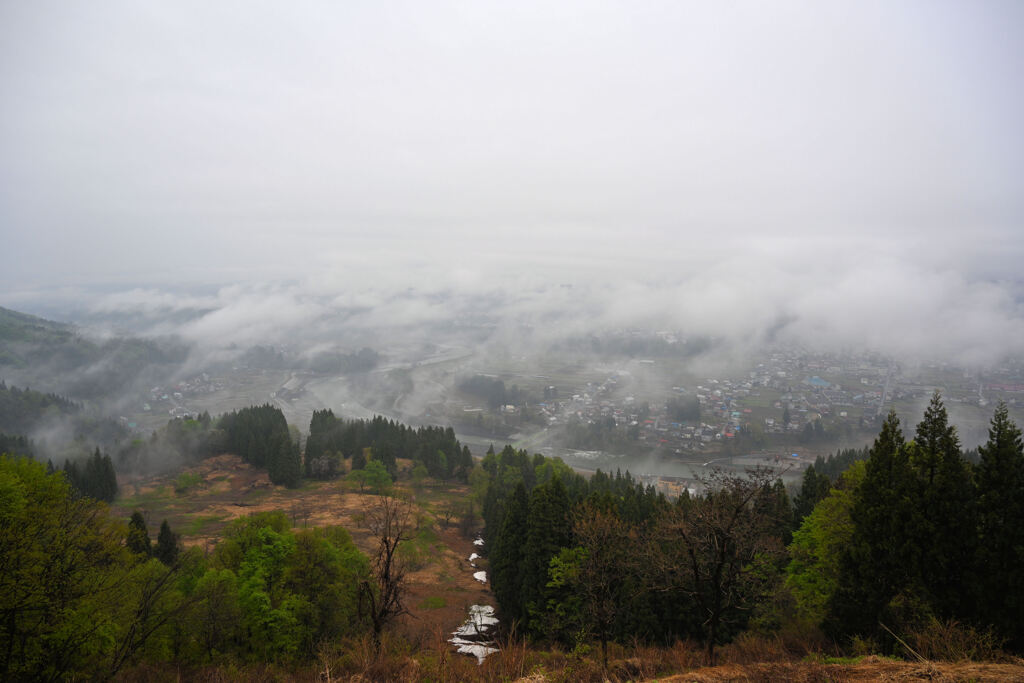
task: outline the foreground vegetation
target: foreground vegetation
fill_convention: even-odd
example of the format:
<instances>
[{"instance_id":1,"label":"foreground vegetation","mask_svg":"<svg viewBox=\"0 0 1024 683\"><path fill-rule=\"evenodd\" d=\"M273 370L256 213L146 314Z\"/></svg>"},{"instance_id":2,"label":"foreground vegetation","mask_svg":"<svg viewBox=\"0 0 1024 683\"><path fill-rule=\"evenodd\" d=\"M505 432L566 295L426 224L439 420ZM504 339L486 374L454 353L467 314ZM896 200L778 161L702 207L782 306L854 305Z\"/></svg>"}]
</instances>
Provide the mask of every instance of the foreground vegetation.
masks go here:
<instances>
[{"instance_id":1,"label":"foreground vegetation","mask_svg":"<svg viewBox=\"0 0 1024 683\"><path fill-rule=\"evenodd\" d=\"M181 675L202 680L246 679L509 680L530 676L554 680L637 680L718 664L701 676L849 680L880 667L934 667L933 660L1003 661L968 676L1002 678L1024 675L1012 655L1021 651L1024 454L1020 432L1000 406L976 466L966 461L937 394L909 442L891 414L872 448L840 475L809 469L794 502L772 472L755 470L745 477L717 475L702 493L670 501L622 472L583 479L560 461L506 447L474 466L448 429L412 429L383 420L344 422L326 411L315 416L304 460L289 427L270 406L235 412L219 420L174 421L167 431L133 448L142 459L172 444L210 454L229 442L251 463L297 478L348 479L347 486L379 494L361 517L360 546L343 527L296 529L282 510L262 512L228 522L209 551L183 550L166 522L153 545L141 513L125 523L63 473L19 455L0 458L0 679L169 679ZM481 665L450 650L446 630L417 627L407 614L409 572L431 561L424 540L438 541L426 518L484 533L487 569L502 622L501 651ZM175 501L204 486L192 473L174 479ZM444 600L425 595L424 609L444 608ZM460 483L462 498L447 496L448 481ZM914 660L909 665L869 656L880 654ZM297 489L296 500L319 489Z\"/></svg>"},{"instance_id":2,"label":"foreground vegetation","mask_svg":"<svg viewBox=\"0 0 1024 683\"><path fill-rule=\"evenodd\" d=\"M1020 432L1000 405L976 468L966 461L937 393L910 441L905 440L895 413L889 416L867 458L847 471L835 484L809 468L794 508L774 472L754 469L745 476L713 475L704 493L669 502L625 476L606 477L550 476L550 462L510 450L485 458L483 466L491 475L484 512L494 592L502 615L534 640L570 646L597 642L604 653L609 642L667 644L688 639L704 642L706 661L714 663L716 647L747 631L768 636L793 631L855 650L899 654L936 650L929 643L959 638L982 658L1004 646L1018 653L1024 645L1024 461Z\"/></svg>"}]
</instances>

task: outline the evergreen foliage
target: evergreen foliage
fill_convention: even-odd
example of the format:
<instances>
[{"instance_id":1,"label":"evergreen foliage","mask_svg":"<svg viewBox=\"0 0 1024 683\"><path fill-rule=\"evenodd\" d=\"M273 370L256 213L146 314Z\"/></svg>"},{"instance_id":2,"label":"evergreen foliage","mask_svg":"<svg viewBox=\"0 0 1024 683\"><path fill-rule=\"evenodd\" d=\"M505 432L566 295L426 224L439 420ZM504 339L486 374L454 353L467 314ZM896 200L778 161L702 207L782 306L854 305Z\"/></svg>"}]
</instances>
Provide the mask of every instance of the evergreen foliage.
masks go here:
<instances>
[{"instance_id":1,"label":"evergreen foliage","mask_svg":"<svg viewBox=\"0 0 1024 683\"><path fill-rule=\"evenodd\" d=\"M489 407L493 410L505 405L518 405L526 398L516 385L507 388L503 380L482 375L475 375L460 382L458 387L461 391L478 396L486 400Z\"/></svg>"},{"instance_id":2,"label":"evergreen foliage","mask_svg":"<svg viewBox=\"0 0 1024 683\"><path fill-rule=\"evenodd\" d=\"M525 538L521 568L521 586L518 598L528 620L528 627L536 633L541 630L541 616L547 603L548 566L561 548L569 546L571 538L570 503L560 478L556 477L552 481L535 487L529 497Z\"/></svg>"},{"instance_id":3,"label":"evergreen foliage","mask_svg":"<svg viewBox=\"0 0 1024 683\"><path fill-rule=\"evenodd\" d=\"M74 490L80 495L107 502L112 502L117 495L118 489L115 470L109 455L101 454L98 447L91 457L87 458L84 463L77 463L73 461L65 461L64 468L64 473Z\"/></svg>"},{"instance_id":4,"label":"evergreen foliage","mask_svg":"<svg viewBox=\"0 0 1024 683\"><path fill-rule=\"evenodd\" d=\"M521 599L524 553L526 540L527 518L529 507L525 486L519 481L505 506L505 512L500 533L494 534L494 539L488 552L491 585L497 601L502 606L507 619L517 622L522 622L526 616Z\"/></svg>"},{"instance_id":5,"label":"evergreen foliage","mask_svg":"<svg viewBox=\"0 0 1024 683\"><path fill-rule=\"evenodd\" d=\"M870 451L864 480L857 491L851 513L854 529L847 549L842 558L838 586L831 601L826 626L834 633L874 633L887 605L903 591L917 589L914 578L921 553L920 540L916 537L919 490L896 412L889 413Z\"/></svg>"},{"instance_id":6,"label":"evergreen foliage","mask_svg":"<svg viewBox=\"0 0 1024 683\"><path fill-rule=\"evenodd\" d=\"M794 506L793 515L795 526L799 527L802 521L814 510L815 506L829 494L832 484L831 480L827 475L819 474L814 465L810 465L805 472L799 493L794 499Z\"/></svg>"},{"instance_id":7,"label":"evergreen foliage","mask_svg":"<svg viewBox=\"0 0 1024 683\"><path fill-rule=\"evenodd\" d=\"M194 418L176 418L169 420L165 427L152 433L150 439L134 439L120 448L115 458L120 472L157 472L199 461L226 451L225 434L206 411Z\"/></svg>"},{"instance_id":8,"label":"evergreen foliage","mask_svg":"<svg viewBox=\"0 0 1024 683\"><path fill-rule=\"evenodd\" d=\"M293 441L285 417L279 408L267 404L251 407L223 415L219 421L219 427L224 433L224 444L228 451L238 454L247 462L256 466L266 468L271 482L291 487L298 486L302 472L301 452L298 445Z\"/></svg>"},{"instance_id":9,"label":"evergreen foliage","mask_svg":"<svg viewBox=\"0 0 1024 683\"><path fill-rule=\"evenodd\" d=\"M35 450L31 442L27 437L19 435L8 435L0 432L0 453L27 457L31 458L35 457Z\"/></svg>"},{"instance_id":10,"label":"evergreen foliage","mask_svg":"<svg viewBox=\"0 0 1024 683\"><path fill-rule=\"evenodd\" d=\"M466 482L473 467L472 457L468 449L459 443L451 427L427 426L415 429L377 415L371 420L344 421L335 417L331 410L314 411L305 453L307 477L330 478L339 475L341 458L352 458L352 469L363 469L370 460L365 457L365 449L370 449L375 460L379 460L393 479L398 477L396 458L403 457L422 464L430 476L443 480L453 479Z\"/></svg>"},{"instance_id":11,"label":"evergreen foliage","mask_svg":"<svg viewBox=\"0 0 1024 683\"><path fill-rule=\"evenodd\" d=\"M1020 429L1011 421L1005 404L999 404L991 421L988 441L979 448L980 461L976 470L978 525L978 597L979 623L995 625L1018 652L1024 647L1024 561L1024 447Z\"/></svg>"},{"instance_id":12,"label":"evergreen foliage","mask_svg":"<svg viewBox=\"0 0 1024 683\"><path fill-rule=\"evenodd\" d=\"M949 423L947 413L939 393L935 392L921 422L917 425L915 443L911 458L917 472L920 495L918 502L919 514L914 518L922 524L917 531L921 551L917 573L920 577L924 594L936 616L943 619L969 616L975 601L973 567L977 552L977 527L975 495L971 468L961 455L959 439L953 426Z\"/></svg>"},{"instance_id":13,"label":"evergreen foliage","mask_svg":"<svg viewBox=\"0 0 1024 683\"><path fill-rule=\"evenodd\" d=\"M891 412L870 452L864 480L855 493L851 514L853 533L841 561L838 586L832 598L826 624L835 635L865 635L887 639L879 623L905 629L916 629L934 618L973 621L976 617L980 573L988 571L977 564L979 528L975 489L969 464L963 459L955 429L950 423L940 396L936 392L916 430L915 440L905 443L895 414Z\"/></svg>"},{"instance_id":14,"label":"evergreen foliage","mask_svg":"<svg viewBox=\"0 0 1024 683\"><path fill-rule=\"evenodd\" d=\"M833 482L837 480L841 474L855 462L865 460L869 457L869 448L865 447L861 449L840 449L836 453L825 458L818 456L815 461L814 466L817 473L828 477Z\"/></svg>"},{"instance_id":15,"label":"evergreen foliage","mask_svg":"<svg viewBox=\"0 0 1024 683\"><path fill-rule=\"evenodd\" d=\"M43 419L54 416L69 416L79 414L82 409L81 405L57 394L37 392L27 388L8 387L5 382L0 381L0 432L25 435L30 434Z\"/></svg>"},{"instance_id":16,"label":"evergreen foliage","mask_svg":"<svg viewBox=\"0 0 1024 683\"><path fill-rule=\"evenodd\" d=\"M838 482L802 521L793 535L789 550L790 561L786 569L786 584L796 600L798 610L810 623L819 624L825 620L828 606L838 587L841 559L853 535L853 525L851 514L855 492L865 477L866 465L865 461L857 461L841 475Z\"/></svg>"},{"instance_id":17,"label":"evergreen foliage","mask_svg":"<svg viewBox=\"0 0 1024 683\"><path fill-rule=\"evenodd\" d=\"M157 543L153 550L153 556L164 564L169 566L174 564L178 559L180 551L177 534L173 533L166 519L164 519L161 524L157 539Z\"/></svg>"},{"instance_id":18,"label":"evergreen foliage","mask_svg":"<svg viewBox=\"0 0 1024 683\"><path fill-rule=\"evenodd\" d=\"M142 512L136 511L132 513L128 526L128 530L126 538L126 545L129 550L137 555L148 557L152 554L151 542L146 524Z\"/></svg>"},{"instance_id":19,"label":"evergreen foliage","mask_svg":"<svg viewBox=\"0 0 1024 683\"><path fill-rule=\"evenodd\" d=\"M52 393L43 393L26 388L9 387L0 379L0 434L12 435L8 437L0 436L0 447L4 439L32 436L46 431L53 430L69 435L67 442L53 442L43 439L29 449L41 457L71 457L72 450L77 454L84 454L83 444L100 445L105 449L115 447L129 435L127 429L115 420L95 416L83 410L81 405L63 396ZM27 454L25 444L13 444L16 449L0 448L0 453L12 450Z\"/></svg>"},{"instance_id":20,"label":"evergreen foliage","mask_svg":"<svg viewBox=\"0 0 1024 683\"><path fill-rule=\"evenodd\" d=\"M604 662L611 642L658 642L700 638L713 662L715 648L749 627L778 628L761 618L777 599L787 603L802 626L824 625L841 646L855 635L886 643L880 622L903 634L919 632L937 619L964 623L981 633L991 625L1016 653L1024 646L1020 617L1024 603L1024 439L1003 405L997 408L976 469L966 464L940 398L936 394L909 443L891 412L865 459L849 468L832 486L817 465L805 475L794 514L783 486L770 471L715 475L699 494L682 496L672 504L626 472L597 472L587 481L560 461L509 447L489 454L467 477L473 492L467 518L482 504L491 585L504 624L535 640L599 644ZM262 513L234 521L211 556L183 551L165 519L153 548L141 511L119 522L95 499L110 494L111 460L97 449L85 462L67 462L63 474L29 459L0 456L0 680L103 680L136 662L172 662L176 668L260 662L302 666L317 656L321 643L366 633L379 644L382 631L404 610L402 583L410 571L400 544L414 537L418 518L412 504L383 496L365 514L376 549L371 560L357 550L346 530L334 528L295 532L282 512ZM376 489L391 484L378 450L437 447L447 460L456 453L444 429L415 430L382 420L344 423L325 410L314 417L325 447L369 456L360 477ZM266 407L233 413L221 422L224 436L248 443L266 430L264 457L276 450L298 452L283 420ZM782 550L795 516L806 512L787 550Z\"/></svg>"}]
</instances>

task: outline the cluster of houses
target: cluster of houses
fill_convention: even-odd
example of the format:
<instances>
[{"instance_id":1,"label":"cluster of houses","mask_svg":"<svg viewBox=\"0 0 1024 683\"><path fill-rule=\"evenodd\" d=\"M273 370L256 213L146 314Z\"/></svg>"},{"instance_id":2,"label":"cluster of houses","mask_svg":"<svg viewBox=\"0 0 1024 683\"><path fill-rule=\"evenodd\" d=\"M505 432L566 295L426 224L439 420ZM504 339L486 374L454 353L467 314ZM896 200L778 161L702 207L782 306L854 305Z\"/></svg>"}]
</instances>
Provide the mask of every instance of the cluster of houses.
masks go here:
<instances>
[{"instance_id":1,"label":"cluster of houses","mask_svg":"<svg viewBox=\"0 0 1024 683\"><path fill-rule=\"evenodd\" d=\"M691 387L674 386L668 394L641 397L630 395L630 383L624 373L610 376L598 383L589 383L577 393L559 400L546 399L537 409L550 426L575 421L591 423L613 419L616 426L634 430L633 435L638 441L676 453L700 451L716 443L732 439L753 424L764 433L798 433L817 418L827 418L829 422L875 420L882 402L900 399L906 392L890 381L892 376L888 363L881 359L818 357L799 351L774 353L739 378L708 378ZM700 418L680 420L669 412L666 404L673 400L683 403L698 402ZM545 397L558 396L556 387L547 387ZM835 378L843 378L843 384L836 383Z\"/></svg>"},{"instance_id":2,"label":"cluster of houses","mask_svg":"<svg viewBox=\"0 0 1024 683\"><path fill-rule=\"evenodd\" d=\"M158 410L166 410L171 417L188 417L192 412L182 403L188 398L203 394L209 394L223 389L223 383L213 379L208 373L203 372L195 376L169 386L155 386L150 389L148 399L141 406L142 411L148 413Z\"/></svg>"}]
</instances>

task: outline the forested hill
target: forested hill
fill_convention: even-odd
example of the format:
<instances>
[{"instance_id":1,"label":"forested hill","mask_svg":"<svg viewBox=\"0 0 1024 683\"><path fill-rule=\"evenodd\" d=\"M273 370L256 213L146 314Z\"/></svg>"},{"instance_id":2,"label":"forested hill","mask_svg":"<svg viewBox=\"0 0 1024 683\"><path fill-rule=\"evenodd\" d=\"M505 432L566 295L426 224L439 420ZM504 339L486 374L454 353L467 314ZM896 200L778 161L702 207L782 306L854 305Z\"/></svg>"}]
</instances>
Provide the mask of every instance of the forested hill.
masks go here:
<instances>
[{"instance_id":1,"label":"forested hill","mask_svg":"<svg viewBox=\"0 0 1024 683\"><path fill-rule=\"evenodd\" d=\"M73 340L75 335L70 326L0 307L0 366L7 365L22 367L28 359L24 357L26 349L30 347L61 345Z\"/></svg>"},{"instance_id":2,"label":"forested hill","mask_svg":"<svg viewBox=\"0 0 1024 683\"><path fill-rule=\"evenodd\" d=\"M97 445L106 450L111 449L128 437L128 430L113 419L96 416L84 410L80 404L61 395L12 386L0 379L0 436L34 438L41 434L49 436L36 444L40 448L39 455L56 459L83 455Z\"/></svg>"},{"instance_id":3,"label":"forested hill","mask_svg":"<svg viewBox=\"0 0 1024 683\"><path fill-rule=\"evenodd\" d=\"M0 432L11 434L29 435L41 421L48 417L67 416L79 413L81 409L80 405L62 396L51 393L42 393L26 388L9 387L0 379Z\"/></svg>"},{"instance_id":4,"label":"forested hill","mask_svg":"<svg viewBox=\"0 0 1024 683\"><path fill-rule=\"evenodd\" d=\"M184 361L187 355L187 348L177 343L130 338L115 338L100 342L87 338L71 326L0 307L0 377L13 384L25 384L80 399L98 399L111 396L123 391L146 374L160 373Z\"/></svg>"}]
</instances>

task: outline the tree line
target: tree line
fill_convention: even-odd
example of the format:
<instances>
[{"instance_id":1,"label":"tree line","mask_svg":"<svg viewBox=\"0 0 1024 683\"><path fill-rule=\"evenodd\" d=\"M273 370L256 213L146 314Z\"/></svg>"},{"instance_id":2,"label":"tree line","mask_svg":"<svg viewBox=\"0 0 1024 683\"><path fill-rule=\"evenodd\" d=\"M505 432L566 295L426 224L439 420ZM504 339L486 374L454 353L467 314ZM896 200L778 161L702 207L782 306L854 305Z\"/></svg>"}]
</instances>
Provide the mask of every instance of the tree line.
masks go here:
<instances>
[{"instance_id":1,"label":"tree line","mask_svg":"<svg viewBox=\"0 0 1024 683\"><path fill-rule=\"evenodd\" d=\"M368 420L345 420L337 418L330 409L313 412L305 450L305 476L312 478L333 478L342 471L342 461L350 458L352 470L363 470L371 459L379 461L392 479L398 477L397 457L402 457L423 465L430 476L443 480L467 481L473 466L473 459L468 447L461 445L451 427L427 426L415 428L378 416Z\"/></svg>"},{"instance_id":2,"label":"tree line","mask_svg":"<svg viewBox=\"0 0 1024 683\"><path fill-rule=\"evenodd\" d=\"M519 405L526 397L516 384L506 388L504 381L498 378L481 375L475 375L459 382L458 387L461 391L477 396L485 400L491 410L495 410L504 405Z\"/></svg>"},{"instance_id":3,"label":"tree line","mask_svg":"<svg viewBox=\"0 0 1024 683\"><path fill-rule=\"evenodd\" d=\"M936 393L911 441L903 438L895 413L888 416L874 445L865 451L849 450L809 468L793 501L775 472L761 469L742 475L715 473L698 494L684 493L673 503L626 475L597 473L588 482L557 461L508 449L484 459L488 482L483 515L493 591L505 621L535 639L574 644L642 641L666 643L690 637L704 641L711 662L715 647L748 627L772 632L799 625L848 644L854 637L882 651L899 652L901 641L942 627L959 628L970 639L1001 642L1016 652L1024 646L1024 456L1020 431L1010 420L1005 406L998 407L976 467L965 459L940 397ZM833 481L833 472L849 463L850 467Z\"/></svg>"},{"instance_id":4,"label":"tree line","mask_svg":"<svg viewBox=\"0 0 1024 683\"><path fill-rule=\"evenodd\" d=\"M704 495L692 497L686 492L674 502L627 474L597 472L588 480L568 469L562 462L509 449L486 457L482 465L491 477L484 504L485 536L493 589L501 614L532 638L578 645L580 641L598 640L606 657L608 641L669 643L678 638L702 637L712 653L714 644L735 634L744 625L759 585L750 579L777 555L791 520L788 497L782 485L763 470L748 478L720 476Z\"/></svg>"},{"instance_id":5,"label":"tree line","mask_svg":"<svg viewBox=\"0 0 1024 683\"><path fill-rule=\"evenodd\" d=\"M224 445L227 451L241 456L244 461L257 467L265 468L272 483L293 487L299 484L302 473L302 456L298 439L292 436L283 412L275 406L266 404L250 407L222 415L219 421L219 427L224 433Z\"/></svg>"}]
</instances>

